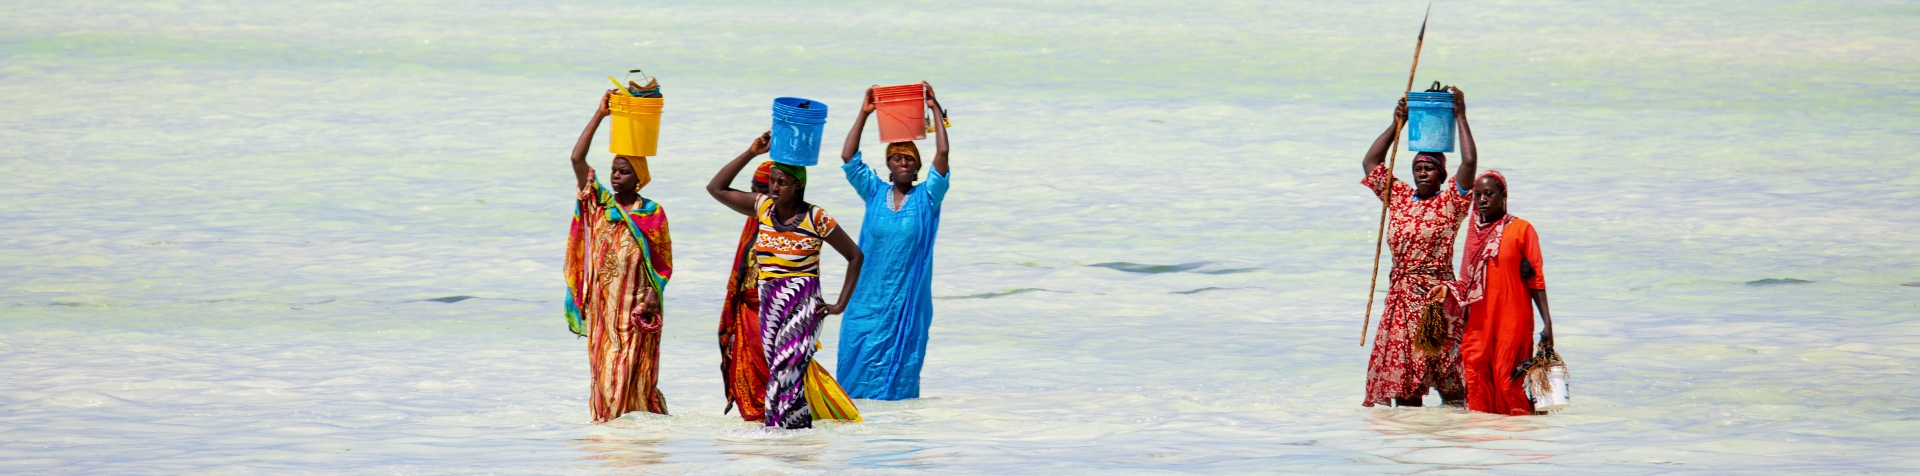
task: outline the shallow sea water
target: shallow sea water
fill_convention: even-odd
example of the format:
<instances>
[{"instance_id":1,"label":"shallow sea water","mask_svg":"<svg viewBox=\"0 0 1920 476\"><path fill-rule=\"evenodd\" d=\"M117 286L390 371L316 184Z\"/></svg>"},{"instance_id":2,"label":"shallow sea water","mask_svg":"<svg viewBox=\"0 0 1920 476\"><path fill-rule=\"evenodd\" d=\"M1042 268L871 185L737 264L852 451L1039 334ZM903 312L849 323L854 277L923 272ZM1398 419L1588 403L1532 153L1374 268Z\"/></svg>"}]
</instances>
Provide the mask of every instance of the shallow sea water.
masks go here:
<instances>
[{"instance_id":1,"label":"shallow sea water","mask_svg":"<svg viewBox=\"0 0 1920 476\"><path fill-rule=\"evenodd\" d=\"M1359 155L1388 122L1424 5L1408 2L877 2L830 5L718 2L0 2L0 366L0 469L10 473L680 474L839 473L1589 473L1920 472L1920 265L1920 10L1902 2L1446 2L1435 6L1419 79L1465 88L1484 166L1513 180L1512 209L1541 228L1559 343L1572 368L1575 406L1554 416L1509 418L1445 409L1361 408L1367 348L1357 346L1377 207L1360 185ZM860 403L869 421L772 436L724 414L714 330L725 269L741 220L700 192L715 169L764 129L772 96L809 96L835 107L825 150L836 151L863 86L931 80L953 113L954 180L937 253L937 311L921 400ZM607 76L638 66L663 78L669 109L648 195L668 208L676 245L660 383L673 414L588 424L584 346L563 328L559 261L571 197L566 155ZM819 166L809 198L856 227L861 207L835 169Z\"/></svg>"}]
</instances>

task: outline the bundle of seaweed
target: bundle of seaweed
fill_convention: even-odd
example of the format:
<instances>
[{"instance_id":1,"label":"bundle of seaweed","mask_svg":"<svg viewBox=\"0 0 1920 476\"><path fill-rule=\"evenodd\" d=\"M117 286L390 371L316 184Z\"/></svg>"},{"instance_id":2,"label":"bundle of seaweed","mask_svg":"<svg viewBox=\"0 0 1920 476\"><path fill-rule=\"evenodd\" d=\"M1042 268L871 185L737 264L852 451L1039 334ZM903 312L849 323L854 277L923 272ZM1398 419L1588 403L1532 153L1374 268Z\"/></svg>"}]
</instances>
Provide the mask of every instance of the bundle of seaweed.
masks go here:
<instances>
[{"instance_id":1,"label":"bundle of seaweed","mask_svg":"<svg viewBox=\"0 0 1920 476\"><path fill-rule=\"evenodd\" d=\"M1540 346L1533 357L1523 361L1515 368L1515 378L1524 378L1523 385L1527 392L1537 398L1542 398L1553 393L1554 389L1550 380L1551 374L1557 367L1562 374L1566 372L1564 361L1556 351L1550 347Z\"/></svg>"},{"instance_id":2,"label":"bundle of seaweed","mask_svg":"<svg viewBox=\"0 0 1920 476\"><path fill-rule=\"evenodd\" d=\"M1414 341L1414 345L1421 355L1430 356L1439 355L1447 351L1450 344L1448 324L1445 313L1445 302L1447 290L1446 286L1435 286L1428 294L1428 298L1417 314Z\"/></svg>"}]
</instances>

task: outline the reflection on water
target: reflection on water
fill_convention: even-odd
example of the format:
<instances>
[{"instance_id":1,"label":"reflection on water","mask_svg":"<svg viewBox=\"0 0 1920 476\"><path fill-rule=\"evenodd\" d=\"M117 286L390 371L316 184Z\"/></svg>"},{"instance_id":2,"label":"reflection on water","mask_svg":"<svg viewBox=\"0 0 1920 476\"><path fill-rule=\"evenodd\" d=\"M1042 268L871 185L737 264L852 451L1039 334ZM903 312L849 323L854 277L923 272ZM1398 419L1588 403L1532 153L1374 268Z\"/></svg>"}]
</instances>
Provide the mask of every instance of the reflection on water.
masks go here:
<instances>
[{"instance_id":1,"label":"reflection on water","mask_svg":"<svg viewBox=\"0 0 1920 476\"><path fill-rule=\"evenodd\" d=\"M665 438L657 436L649 438L622 434L598 434L588 435L567 443L586 453L579 458L597 462L599 466L610 468L640 467L656 465L664 462L669 454L653 449Z\"/></svg>"},{"instance_id":2,"label":"reflection on water","mask_svg":"<svg viewBox=\"0 0 1920 476\"><path fill-rule=\"evenodd\" d=\"M1548 464L1564 450L1539 443L1530 433L1555 428L1547 418L1519 418L1472 412L1455 408L1405 408L1374 411L1367 424L1392 450L1377 451L1372 454L1399 464L1436 466L1441 469L1458 468L1491 469L1530 464Z\"/></svg>"},{"instance_id":3,"label":"reflection on water","mask_svg":"<svg viewBox=\"0 0 1920 476\"><path fill-rule=\"evenodd\" d=\"M1514 211L1541 230L1561 352L1578 373L1579 404L1552 416L1503 418L1443 408L1360 408L1368 348L1357 344L1379 206L1360 185L1359 155L1390 119L1422 5L1394 2L1115 1L802 4L493 2L73 2L9 3L0 19L0 315L0 468L9 473L840 473L1395 473L1433 471L1649 473L1898 472L1920 467L1920 377L1920 207L1920 35L1911 7L1876 3L1436 3L1419 77L1466 88L1483 167L1506 172ZM714 323L742 219L701 190L715 168L766 129L772 96L810 97L835 105L824 147L832 152L863 86L930 80L955 115L952 182L936 254L936 312L919 401L858 402L869 421L776 435L724 413ZM559 263L573 184L565 156L608 76L638 66L660 76L670 95L648 194L673 217L675 274L667 296L660 385L675 413L589 424L585 343L563 330ZM817 168L807 197L856 229L864 208L830 164ZM833 362L839 320L827 320L821 361Z\"/></svg>"}]
</instances>

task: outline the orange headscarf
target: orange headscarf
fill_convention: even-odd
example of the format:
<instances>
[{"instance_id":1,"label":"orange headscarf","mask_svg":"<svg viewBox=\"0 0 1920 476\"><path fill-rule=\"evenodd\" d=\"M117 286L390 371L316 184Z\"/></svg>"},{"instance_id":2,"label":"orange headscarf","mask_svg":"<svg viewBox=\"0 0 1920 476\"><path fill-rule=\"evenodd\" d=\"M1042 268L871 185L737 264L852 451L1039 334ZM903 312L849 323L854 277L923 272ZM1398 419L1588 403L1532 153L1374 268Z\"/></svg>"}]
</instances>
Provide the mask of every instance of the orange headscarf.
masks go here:
<instances>
[{"instance_id":1,"label":"orange headscarf","mask_svg":"<svg viewBox=\"0 0 1920 476\"><path fill-rule=\"evenodd\" d=\"M886 158L896 154L902 154L910 156L917 160L921 158L916 143L909 141L890 143L886 149Z\"/></svg>"}]
</instances>

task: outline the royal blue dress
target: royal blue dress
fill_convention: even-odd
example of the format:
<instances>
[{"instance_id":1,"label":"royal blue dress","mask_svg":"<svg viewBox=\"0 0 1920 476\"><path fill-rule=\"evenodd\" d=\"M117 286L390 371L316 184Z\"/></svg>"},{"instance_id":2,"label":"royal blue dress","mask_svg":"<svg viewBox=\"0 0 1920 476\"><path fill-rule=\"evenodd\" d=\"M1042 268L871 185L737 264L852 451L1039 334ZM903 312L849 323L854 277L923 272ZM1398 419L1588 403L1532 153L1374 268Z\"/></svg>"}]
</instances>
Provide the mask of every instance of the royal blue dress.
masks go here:
<instances>
[{"instance_id":1,"label":"royal blue dress","mask_svg":"<svg viewBox=\"0 0 1920 476\"><path fill-rule=\"evenodd\" d=\"M865 258L859 282L842 317L837 363L837 379L852 398L899 400L919 397L919 375L923 364L933 310L931 288L933 246L939 225L941 205L949 185L948 176L934 170L908 194L899 210L891 209L892 185L863 162L858 154L842 168L849 182L866 204L858 242Z\"/></svg>"}]
</instances>

